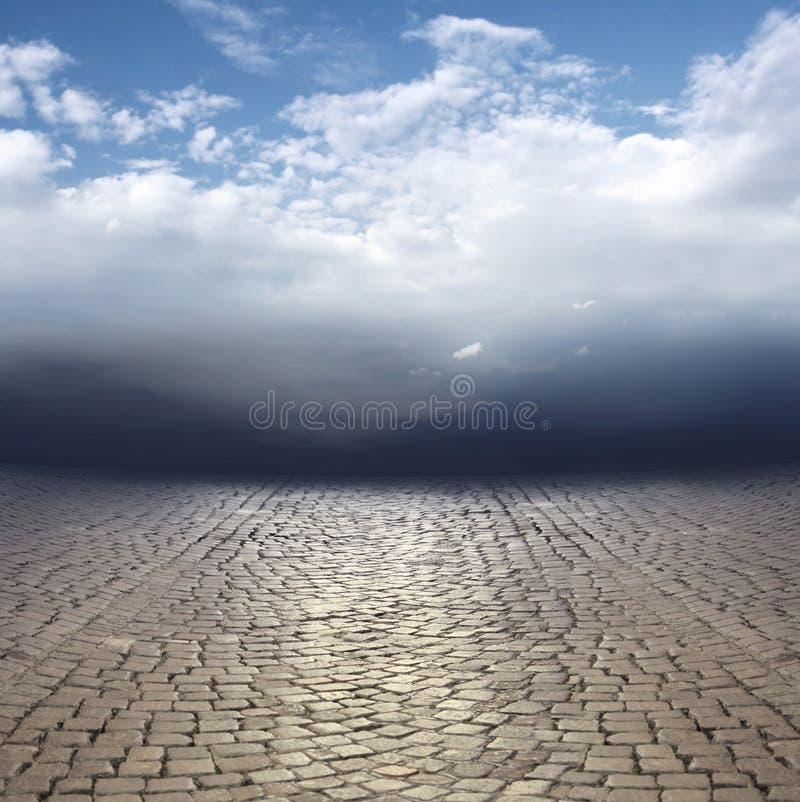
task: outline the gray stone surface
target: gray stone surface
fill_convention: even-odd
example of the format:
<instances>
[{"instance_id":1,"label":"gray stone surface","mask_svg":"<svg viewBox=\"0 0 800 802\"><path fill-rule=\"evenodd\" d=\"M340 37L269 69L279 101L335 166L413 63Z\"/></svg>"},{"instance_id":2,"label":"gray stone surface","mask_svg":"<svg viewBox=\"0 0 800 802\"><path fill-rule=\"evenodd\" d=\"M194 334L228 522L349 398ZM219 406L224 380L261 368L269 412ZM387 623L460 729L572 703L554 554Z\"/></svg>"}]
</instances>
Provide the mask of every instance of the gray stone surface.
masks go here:
<instances>
[{"instance_id":1,"label":"gray stone surface","mask_svg":"<svg viewBox=\"0 0 800 802\"><path fill-rule=\"evenodd\" d=\"M800 468L783 467L746 473L684 476L650 475L523 479L355 482L166 478L3 468L0 475L0 787L4 800L219 802L254 799L325 800L583 800L683 802L800 800Z\"/></svg>"}]
</instances>

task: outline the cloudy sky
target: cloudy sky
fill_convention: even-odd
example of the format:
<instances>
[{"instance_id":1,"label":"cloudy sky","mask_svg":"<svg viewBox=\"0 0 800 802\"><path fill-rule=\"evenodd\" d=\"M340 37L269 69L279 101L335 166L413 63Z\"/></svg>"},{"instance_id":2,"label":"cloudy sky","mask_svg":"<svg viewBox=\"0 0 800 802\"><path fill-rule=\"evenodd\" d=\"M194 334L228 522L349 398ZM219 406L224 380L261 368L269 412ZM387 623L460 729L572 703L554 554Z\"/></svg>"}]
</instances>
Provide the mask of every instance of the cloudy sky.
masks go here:
<instances>
[{"instance_id":1,"label":"cloudy sky","mask_svg":"<svg viewBox=\"0 0 800 802\"><path fill-rule=\"evenodd\" d=\"M794 407L792 375L800 314L800 15L794 2L768 7L754 0L654 3L419 1L271 4L262 0L8 1L0 7L0 350L5 428L27 432L9 456L22 459L31 430L105 436L97 421L224 421L216 436L247 423L248 406L271 389L296 400L411 400L447 390L453 373L470 373L482 398L531 397L556 427L577 432L612 422L614 431L692 429L745 413L773 420Z\"/></svg>"}]
</instances>

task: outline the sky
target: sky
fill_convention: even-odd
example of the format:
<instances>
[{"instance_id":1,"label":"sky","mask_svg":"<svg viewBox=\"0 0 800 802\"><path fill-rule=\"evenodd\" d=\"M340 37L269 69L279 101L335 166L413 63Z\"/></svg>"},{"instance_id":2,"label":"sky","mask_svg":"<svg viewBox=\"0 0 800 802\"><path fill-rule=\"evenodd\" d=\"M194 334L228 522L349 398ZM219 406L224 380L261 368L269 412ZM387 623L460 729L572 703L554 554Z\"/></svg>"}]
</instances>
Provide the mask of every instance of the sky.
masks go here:
<instances>
[{"instance_id":1,"label":"sky","mask_svg":"<svg viewBox=\"0 0 800 802\"><path fill-rule=\"evenodd\" d=\"M125 461L148 464L214 465L322 470L327 465L526 469L662 463L717 453L720 460L798 457L798 426L794 421L800 290L800 8L797 3L725 2L447 1L270 3L240 0L7 1L0 6L0 424L6 459L66 462ZM466 374L475 384L473 399L532 400L551 428L533 438L413 431L406 436L256 430L248 412L270 392L299 403L390 401L405 407L434 393L448 395L455 374Z\"/></svg>"}]
</instances>

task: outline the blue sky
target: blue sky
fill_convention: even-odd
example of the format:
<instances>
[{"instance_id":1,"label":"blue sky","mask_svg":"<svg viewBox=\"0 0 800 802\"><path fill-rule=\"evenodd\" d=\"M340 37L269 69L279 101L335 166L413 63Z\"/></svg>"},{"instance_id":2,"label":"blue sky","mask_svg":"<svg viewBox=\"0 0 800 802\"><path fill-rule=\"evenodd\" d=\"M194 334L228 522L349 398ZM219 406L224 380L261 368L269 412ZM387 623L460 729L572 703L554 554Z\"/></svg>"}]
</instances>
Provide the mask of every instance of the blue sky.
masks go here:
<instances>
[{"instance_id":1,"label":"blue sky","mask_svg":"<svg viewBox=\"0 0 800 802\"><path fill-rule=\"evenodd\" d=\"M578 53L610 65L631 65L633 90L642 98L669 95L680 89L689 59L702 52L735 52L769 7L795 8L797 3L769 3L752 0L710 0L700 3L683 0L667 3L644 3L628 0L602 4L588 0L534 0L528 3L467 0L452 2L293 2L285 4L285 13L272 17L269 34L284 29L294 37L300 28L323 38L346 35L369 48L374 73L366 77L365 84L409 78L431 62L424 48L400 43L400 34L417 20L440 14L486 18L501 24L540 27L560 51ZM219 82L269 106L278 106L294 93L308 90L308 77L295 62L277 68L265 77L252 77L237 70L198 34L184 14L166 0L81 0L76 5L49 0L10 1L0 6L0 25L6 37L17 39L48 38L75 56L79 62L74 69L76 80L96 86L99 91L123 92L170 83L181 85L202 79ZM255 10L270 4L252 1L241 6Z\"/></svg>"},{"instance_id":2,"label":"blue sky","mask_svg":"<svg viewBox=\"0 0 800 802\"><path fill-rule=\"evenodd\" d=\"M403 33L440 14L485 18L502 25L540 28L560 54L579 54L612 72L628 69L613 85L614 100L641 106L680 95L690 60L703 53L736 53L768 8L797 8L797 3L764 4L755 0L653 3L625 0L603 4L588 0L538 0L529 3L429 0L385 3L296 1L283 4L248 0L235 4L213 0L220 7L238 7L260 25L246 36L269 64L243 64L226 56L206 35L220 21L187 3L164 0L83 0L76 4L45 0L3 3L0 9L0 29L9 41L48 39L74 60L58 77L63 83L78 86L120 106L132 105L138 91L176 90L187 85L202 85L208 92L229 95L240 101L240 107L225 112L226 126L256 126L262 135L277 135L289 127L276 115L294 96L324 90L350 91L410 80L434 66L435 56L424 42L403 40ZM84 147L74 167L78 175L102 170L109 156L126 159L145 150L140 143L120 149L107 140L99 151ZM654 121L610 104L595 111L598 117L627 130L652 130ZM174 142L168 132L161 132L166 143ZM39 121L31 119L31 127L43 128Z\"/></svg>"},{"instance_id":3,"label":"blue sky","mask_svg":"<svg viewBox=\"0 0 800 802\"><path fill-rule=\"evenodd\" d=\"M780 330L794 336L798 324L800 221L800 21L797 4L742 2L558 2L258 3L245 0L151 0L65 3L28 0L0 5L0 332L5 348L90 355L182 392L209 381L216 396L252 394L268 369L270 382L329 393L413 393L464 367L496 377L565 375L624 361L625 348Z\"/></svg>"}]
</instances>

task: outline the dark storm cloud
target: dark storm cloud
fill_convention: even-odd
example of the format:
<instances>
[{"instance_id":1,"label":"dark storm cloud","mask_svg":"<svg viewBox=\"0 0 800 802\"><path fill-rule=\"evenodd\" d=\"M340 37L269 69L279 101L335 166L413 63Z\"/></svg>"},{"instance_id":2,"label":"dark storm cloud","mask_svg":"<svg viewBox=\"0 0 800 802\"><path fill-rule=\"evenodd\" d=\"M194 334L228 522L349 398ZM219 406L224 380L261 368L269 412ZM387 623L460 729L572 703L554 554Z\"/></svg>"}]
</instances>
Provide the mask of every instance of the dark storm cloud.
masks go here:
<instances>
[{"instance_id":1,"label":"dark storm cloud","mask_svg":"<svg viewBox=\"0 0 800 802\"><path fill-rule=\"evenodd\" d=\"M731 340L707 343L702 350L693 345L641 349L629 344L595 363L576 361L570 370L542 372L525 376L475 375L476 392L467 400L501 401L511 410L519 401L536 399L539 420L551 421L551 430L487 429L460 431L454 424L439 431L423 419L411 431L380 429L375 422L358 431L307 431L294 415L287 431L276 426L260 431L249 425L250 396L209 404L207 393L164 392L166 382L152 375L146 384L118 364L22 356L4 364L0 410L3 461L211 471L231 470L288 473L485 473L647 468L674 466L733 465L793 458L800 447L796 403L800 395L800 376L792 367L800 356L800 345L787 347L768 340L752 343ZM278 404L293 399L297 405L320 398L326 412L331 400L307 393L290 397L288 389L276 392ZM446 376L440 385L428 385L417 397L424 400L432 388L441 400L452 399ZM415 399L412 392L393 398L401 415ZM357 407L367 396L341 396Z\"/></svg>"}]
</instances>

